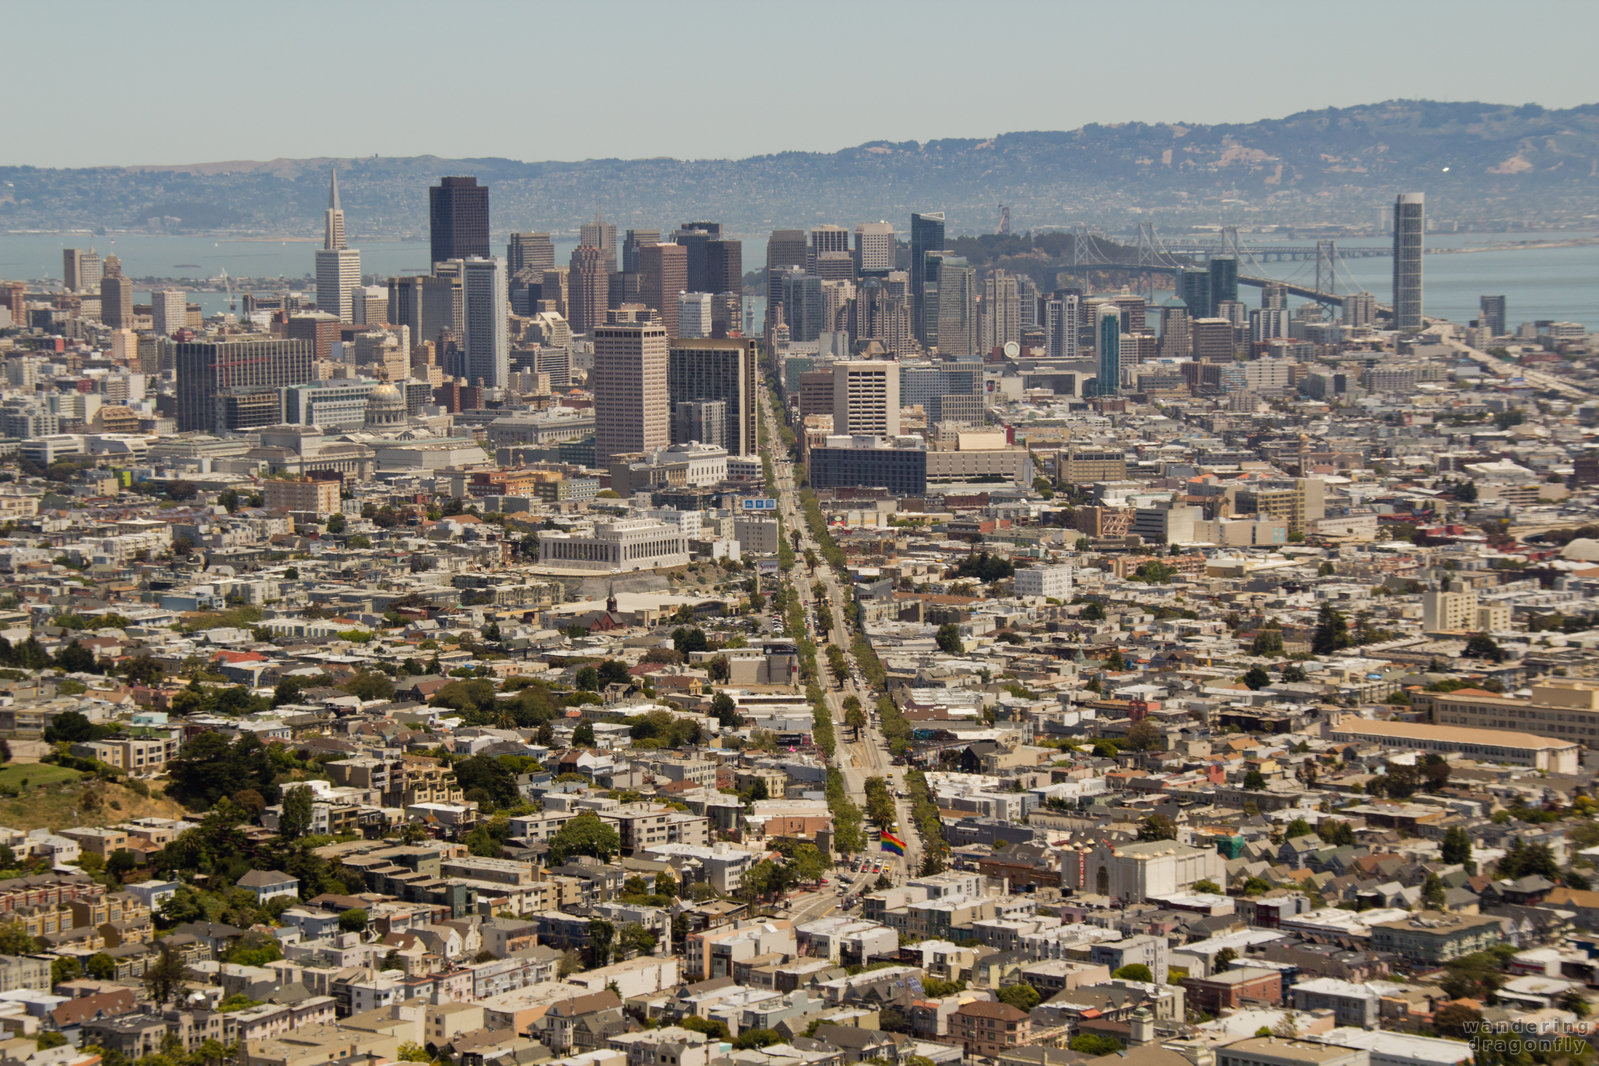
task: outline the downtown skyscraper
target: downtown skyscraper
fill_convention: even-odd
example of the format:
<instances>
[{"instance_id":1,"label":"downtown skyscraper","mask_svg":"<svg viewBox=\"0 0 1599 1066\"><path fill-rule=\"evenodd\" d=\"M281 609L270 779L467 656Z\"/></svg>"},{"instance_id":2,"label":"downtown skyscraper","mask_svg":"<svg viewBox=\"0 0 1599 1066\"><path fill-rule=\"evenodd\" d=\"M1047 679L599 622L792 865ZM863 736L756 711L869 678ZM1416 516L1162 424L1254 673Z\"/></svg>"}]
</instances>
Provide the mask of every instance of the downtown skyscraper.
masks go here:
<instances>
[{"instance_id":1,"label":"downtown skyscraper","mask_svg":"<svg viewBox=\"0 0 1599 1066\"><path fill-rule=\"evenodd\" d=\"M1393 268L1392 295L1395 329L1419 329L1423 324L1422 286L1424 242L1424 193L1401 193L1395 202L1393 224Z\"/></svg>"},{"instance_id":2,"label":"downtown skyscraper","mask_svg":"<svg viewBox=\"0 0 1599 1066\"><path fill-rule=\"evenodd\" d=\"M346 323L354 321L353 291L361 285L360 252L347 247L344 213L341 206L336 171L331 173L327 208L325 212L324 245L315 254L315 271L318 309Z\"/></svg>"},{"instance_id":3,"label":"downtown skyscraper","mask_svg":"<svg viewBox=\"0 0 1599 1066\"><path fill-rule=\"evenodd\" d=\"M431 262L436 264L450 259L489 258L489 189L479 185L473 176L451 176L442 178L439 185L429 189Z\"/></svg>"},{"instance_id":4,"label":"downtown skyscraper","mask_svg":"<svg viewBox=\"0 0 1599 1066\"><path fill-rule=\"evenodd\" d=\"M508 297L508 277L505 261L498 258L472 258L464 261L461 272L464 303L464 333L462 344L467 379L473 384L491 388L504 388L509 378Z\"/></svg>"},{"instance_id":5,"label":"downtown skyscraper","mask_svg":"<svg viewBox=\"0 0 1599 1066\"><path fill-rule=\"evenodd\" d=\"M917 338L927 343L927 314L925 296L927 277L926 256L931 252L943 251L945 247L945 214L939 213L913 213L911 218L909 282L913 316L913 329Z\"/></svg>"},{"instance_id":6,"label":"downtown skyscraper","mask_svg":"<svg viewBox=\"0 0 1599 1066\"><path fill-rule=\"evenodd\" d=\"M594 358L592 381L595 427L595 466L607 468L613 456L646 452L670 444L670 409L668 379L669 340L665 329L645 310L626 309L610 312L607 321L593 326ZM590 249L598 260L599 249Z\"/></svg>"}]
</instances>

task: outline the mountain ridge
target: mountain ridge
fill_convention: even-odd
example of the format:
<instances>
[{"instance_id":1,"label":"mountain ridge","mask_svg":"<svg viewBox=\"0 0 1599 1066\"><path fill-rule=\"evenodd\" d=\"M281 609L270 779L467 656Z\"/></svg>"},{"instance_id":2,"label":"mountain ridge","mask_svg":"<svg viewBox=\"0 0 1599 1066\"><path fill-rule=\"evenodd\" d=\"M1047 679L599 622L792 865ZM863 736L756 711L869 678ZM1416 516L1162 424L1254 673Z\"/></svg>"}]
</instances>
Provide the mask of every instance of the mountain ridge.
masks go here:
<instances>
[{"instance_id":1,"label":"mountain ridge","mask_svg":"<svg viewBox=\"0 0 1599 1066\"><path fill-rule=\"evenodd\" d=\"M946 210L952 233L992 230L1000 202L1009 205L1016 230L1084 223L1128 231L1144 220L1172 230L1225 224L1369 227L1396 191L1426 191L1431 218L1479 226L1591 224L1593 196L1599 189L1599 103L1557 110L1531 105L1394 100L1372 104L1306 111L1247 123L1092 123L1073 130L1010 131L985 138L940 138L924 142L878 139L830 152L783 152L737 158L683 160L667 157L526 161L503 157L382 156L293 158L91 168L0 167L0 229L111 229L156 232L288 233L318 229L329 166L337 166L351 236L415 236L426 232L426 187L445 173L474 173L490 187L495 230L540 229L568 232L598 209L620 226L666 226L692 218L720 218L738 233L880 218L901 219L912 210Z\"/></svg>"}]
</instances>

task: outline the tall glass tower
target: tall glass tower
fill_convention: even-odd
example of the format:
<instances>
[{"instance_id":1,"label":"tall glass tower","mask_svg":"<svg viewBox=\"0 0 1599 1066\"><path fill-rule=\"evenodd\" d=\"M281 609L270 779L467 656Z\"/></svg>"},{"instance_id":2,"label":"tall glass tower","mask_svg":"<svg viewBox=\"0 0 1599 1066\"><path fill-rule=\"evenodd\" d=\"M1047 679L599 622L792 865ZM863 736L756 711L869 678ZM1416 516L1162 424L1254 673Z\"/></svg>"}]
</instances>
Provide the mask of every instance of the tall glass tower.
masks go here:
<instances>
[{"instance_id":1,"label":"tall glass tower","mask_svg":"<svg viewBox=\"0 0 1599 1066\"><path fill-rule=\"evenodd\" d=\"M1217 314L1222 302L1236 302L1238 295L1238 262L1236 256L1215 256L1209 263L1209 308L1207 313L1214 318Z\"/></svg>"},{"instance_id":2,"label":"tall glass tower","mask_svg":"<svg viewBox=\"0 0 1599 1066\"><path fill-rule=\"evenodd\" d=\"M1421 327L1423 323L1422 270L1424 222L1424 193L1401 193L1397 198L1394 211L1392 296L1394 312L1394 327L1401 330Z\"/></svg>"},{"instance_id":3,"label":"tall glass tower","mask_svg":"<svg viewBox=\"0 0 1599 1066\"><path fill-rule=\"evenodd\" d=\"M1097 336L1099 352L1098 377L1096 391L1099 396L1119 396L1121 382L1120 375L1120 342L1122 321L1120 308L1107 304L1098 309Z\"/></svg>"},{"instance_id":4,"label":"tall glass tower","mask_svg":"<svg viewBox=\"0 0 1599 1066\"><path fill-rule=\"evenodd\" d=\"M925 260L927 253L945 250L945 216L943 212L933 213L913 213L911 217L909 281L912 301L913 325L917 338L928 344L926 327L927 319L924 300Z\"/></svg>"}]
</instances>

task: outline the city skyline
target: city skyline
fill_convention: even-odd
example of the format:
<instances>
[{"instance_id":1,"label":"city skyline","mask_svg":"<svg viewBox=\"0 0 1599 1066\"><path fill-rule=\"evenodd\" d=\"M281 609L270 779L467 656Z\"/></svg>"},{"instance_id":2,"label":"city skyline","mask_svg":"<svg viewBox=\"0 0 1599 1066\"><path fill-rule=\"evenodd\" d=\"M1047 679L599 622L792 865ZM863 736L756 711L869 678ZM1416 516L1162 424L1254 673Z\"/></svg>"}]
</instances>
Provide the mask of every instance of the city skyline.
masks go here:
<instances>
[{"instance_id":1,"label":"city skyline","mask_svg":"<svg viewBox=\"0 0 1599 1066\"><path fill-rule=\"evenodd\" d=\"M1000 3L976 18L969 6L946 3L849 8L824 2L803 25L783 24L781 41L816 65L807 92L731 94L727 121L702 126L631 127L624 142L591 116L651 90L661 71L649 65L614 62L595 83L591 107L547 116L536 143L510 138L489 113L456 107L446 93L402 109L373 108L359 124L314 106L332 93L355 101L371 90L371 71L356 62L276 85L278 109L299 119L264 138L228 92L196 93L194 80L173 79L107 98L95 77L62 79L50 50L22 50L10 69L16 85L47 80L80 121L63 128L50 108L14 115L11 144L26 148L11 161L39 166L168 165L252 159L416 155L574 160L613 157L731 158L789 150L832 150L877 139L908 140L987 136L1007 130L1072 129L1088 123L1237 122L1376 99L1511 100L1562 108L1593 101L1582 50L1599 30L1599 7L1546 1L1520 7L1517 17L1530 25L1559 22L1561 32L1542 36L1538 65L1506 63L1498 37L1480 31L1487 4L1345 5L1342 24L1382 26L1385 38L1427 40L1427 54L1401 65L1388 49L1351 47L1339 55L1333 78L1308 75L1303 50L1290 45L1326 32L1318 12L1273 8L1270 19L1252 18L1249 4L1223 5L1221 10L1158 1L1129 46L1141 67L1166 75L1120 80L1114 97L1078 90L1124 72L1129 51L1069 48L1073 63L1031 62L1017 46L1035 41L1069 41L1082 12L1078 6ZM616 3L572 8L466 3L464 13L495 19L497 39L578 40L624 21L635 40L667 40L691 23L700 50L732 57L771 53L776 17L708 1L667 6ZM231 11L223 28L252 53L293 56L302 44L303 25L313 20L322 33L367 41L370 54L423 61L428 42L412 32L411 3L385 4L383 18L372 18L373 5L322 7L292 2L265 9ZM176 0L133 8L102 7L88 28L63 9L30 10L31 29L40 39L71 39L75 61L89 71L112 67L130 54L166 46L171 27L215 23L215 8ZM856 96L851 50L831 48L839 22L828 13L849 17L850 33L931 68L969 70L988 87L982 94L908 96L892 111L841 105ZM546 76L590 78L588 49L548 48L540 58ZM204 135L152 142L141 119L153 110L179 115ZM1187 77L1184 64L1194 55L1249 57L1238 77ZM484 67L485 91L511 90L517 77L514 63ZM989 103L997 93L1007 99L1002 114Z\"/></svg>"}]
</instances>

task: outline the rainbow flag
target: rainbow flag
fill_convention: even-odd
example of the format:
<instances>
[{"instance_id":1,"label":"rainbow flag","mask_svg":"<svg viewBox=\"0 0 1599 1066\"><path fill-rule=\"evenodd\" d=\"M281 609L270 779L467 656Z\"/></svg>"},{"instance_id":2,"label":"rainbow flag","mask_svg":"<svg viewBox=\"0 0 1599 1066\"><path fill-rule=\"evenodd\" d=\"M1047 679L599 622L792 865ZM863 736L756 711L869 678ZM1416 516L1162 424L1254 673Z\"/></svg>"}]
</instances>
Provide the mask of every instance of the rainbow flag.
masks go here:
<instances>
[{"instance_id":1,"label":"rainbow flag","mask_svg":"<svg viewBox=\"0 0 1599 1066\"><path fill-rule=\"evenodd\" d=\"M896 837L888 831L884 831L880 834L881 850L902 856L905 854L906 845L904 841Z\"/></svg>"}]
</instances>

